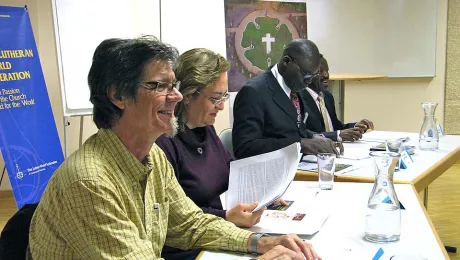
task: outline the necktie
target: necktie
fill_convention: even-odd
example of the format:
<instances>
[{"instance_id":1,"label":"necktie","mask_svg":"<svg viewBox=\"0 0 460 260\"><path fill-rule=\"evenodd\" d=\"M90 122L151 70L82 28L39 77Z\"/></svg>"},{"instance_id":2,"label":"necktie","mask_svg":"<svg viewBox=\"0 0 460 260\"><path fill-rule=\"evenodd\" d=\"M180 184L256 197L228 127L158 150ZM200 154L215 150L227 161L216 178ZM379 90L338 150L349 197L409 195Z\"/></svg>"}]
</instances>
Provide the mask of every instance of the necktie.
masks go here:
<instances>
[{"instance_id":1,"label":"necktie","mask_svg":"<svg viewBox=\"0 0 460 260\"><path fill-rule=\"evenodd\" d=\"M331 131L328 120L328 114L325 106L323 93L321 91L318 96L318 100L321 114L324 122L326 132L330 132Z\"/></svg>"},{"instance_id":2,"label":"necktie","mask_svg":"<svg viewBox=\"0 0 460 260\"><path fill-rule=\"evenodd\" d=\"M298 127L300 126L301 118L300 104L299 101L297 94L295 92L291 92L290 97L291 95L291 100L297 112L297 123Z\"/></svg>"}]
</instances>

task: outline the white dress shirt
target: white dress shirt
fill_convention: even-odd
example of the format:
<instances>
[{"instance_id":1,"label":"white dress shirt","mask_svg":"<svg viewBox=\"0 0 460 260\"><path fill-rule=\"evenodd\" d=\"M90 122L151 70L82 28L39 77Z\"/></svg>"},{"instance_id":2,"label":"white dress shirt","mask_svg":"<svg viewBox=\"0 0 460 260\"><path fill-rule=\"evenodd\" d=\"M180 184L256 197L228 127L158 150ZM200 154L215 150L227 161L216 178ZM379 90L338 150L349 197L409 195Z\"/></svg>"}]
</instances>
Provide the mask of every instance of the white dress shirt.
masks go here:
<instances>
[{"instance_id":1,"label":"white dress shirt","mask_svg":"<svg viewBox=\"0 0 460 260\"><path fill-rule=\"evenodd\" d=\"M290 93L291 95L291 90L286 84L283 77L282 76L279 72L278 69L278 63L272 67L271 71L281 87L288 97L290 100L291 98Z\"/></svg>"}]
</instances>

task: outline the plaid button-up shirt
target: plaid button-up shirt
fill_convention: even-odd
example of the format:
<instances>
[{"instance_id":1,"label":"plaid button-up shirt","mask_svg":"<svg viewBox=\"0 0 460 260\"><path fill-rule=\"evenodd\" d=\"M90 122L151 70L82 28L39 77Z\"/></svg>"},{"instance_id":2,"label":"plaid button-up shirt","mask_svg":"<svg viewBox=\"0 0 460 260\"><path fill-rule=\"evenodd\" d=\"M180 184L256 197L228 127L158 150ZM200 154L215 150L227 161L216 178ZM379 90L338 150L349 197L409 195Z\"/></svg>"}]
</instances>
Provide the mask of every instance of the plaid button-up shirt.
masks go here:
<instances>
[{"instance_id":1,"label":"plaid button-up shirt","mask_svg":"<svg viewBox=\"0 0 460 260\"><path fill-rule=\"evenodd\" d=\"M183 249L195 248L220 249L245 252L251 232L240 229L231 223L212 215L205 214L186 196L175 178L173 170L160 148L155 143L143 164L132 155L111 130L102 129L86 141L84 145L61 165L50 180L31 222L29 243L33 259L152 259L159 258L163 244Z\"/></svg>"}]
</instances>

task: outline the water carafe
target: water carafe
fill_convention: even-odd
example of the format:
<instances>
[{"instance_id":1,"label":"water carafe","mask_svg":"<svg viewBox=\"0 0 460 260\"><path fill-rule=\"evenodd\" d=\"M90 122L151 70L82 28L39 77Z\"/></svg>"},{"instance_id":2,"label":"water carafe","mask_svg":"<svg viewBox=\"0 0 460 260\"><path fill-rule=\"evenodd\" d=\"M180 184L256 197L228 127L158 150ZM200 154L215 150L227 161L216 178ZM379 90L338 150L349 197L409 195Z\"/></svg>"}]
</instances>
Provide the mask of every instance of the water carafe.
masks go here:
<instances>
[{"instance_id":1,"label":"water carafe","mask_svg":"<svg viewBox=\"0 0 460 260\"><path fill-rule=\"evenodd\" d=\"M383 243L398 241L400 237L401 222L400 205L394 188L393 181L394 166L395 162L388 152L374 152L373 154L375 169L375 181L372 192L370 195L368 202L365 229L365 239L372 242Z\"/></svg>"},{"instance_id":2,"label":"water carafe","mask_svg":"<svg viewBox=\"0 0 460 260\"><path fill-rule=\"evenodd\" d=\"M419 148L422 150L429 150L433 151L438 149L439 141L439 136L436 125L436 120L434 116L437 105L437 103L424 102L426 103L422 103L422 107L424 110L424 120L420 131L419 140Z\"/></svg>"}]
</instances>

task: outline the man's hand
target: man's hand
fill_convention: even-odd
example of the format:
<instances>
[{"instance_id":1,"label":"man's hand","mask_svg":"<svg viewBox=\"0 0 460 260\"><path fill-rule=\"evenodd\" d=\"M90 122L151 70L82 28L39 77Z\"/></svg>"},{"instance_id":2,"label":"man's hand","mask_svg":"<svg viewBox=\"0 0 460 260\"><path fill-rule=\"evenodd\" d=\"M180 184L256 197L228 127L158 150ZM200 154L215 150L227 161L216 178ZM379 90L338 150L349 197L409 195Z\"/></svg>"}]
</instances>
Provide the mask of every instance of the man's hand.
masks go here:
<instances>
[{"instance_id":1,"label":"man's hand","mask_svg":"<svg viewBox=\"0 0 460 260\"><path fill-rule=\"evenodd\" d=\"M356 122L355 129L356 127L360 129L361 133L365 133L368 129L374 130L374 126L372 121L366 119L362 119L362 120L357 123Z\"/></svg>"},{"instance_id":2,"label":"man's hand","mask_svg":"<svg viewBox=\"0 0 460 260\"><path fill-rule=\"evenodd\" d=\"M362 138L362 130L358 127L353 127L355 128L343 129L345 130L340 130L340 136L342 139L342 141L346 141L353 142ZM358 125L357 123L356 125Z\"/></svg>"},{"instance_id":3,"label":"man's hand","mask_svg":"<svg viewBox=\"0 0 460 260\"><path fill-rule=\"evenodd\" d=\"M288 249L281 245L278 245L273 248L257 258L257 259L268 260L289 260L293 259L304 260L304 258L301 254L300 256L295 252L289 249Z\"/></svg>"},{"instance_id":4,"label":"man's hand","mask_svg":"<svg viewBox=\"0 0 460 260\"><path fill-rule=\"evenodd\" d=\"M276 253L281 251L281 255L285 254L287 256L291 257L291 259L304 259L305 256L309 260L316 260L321 259L316 253L311 243L304 241L294 234L289 234L291 235L286 235L274 237L261 237L258 241L257 245L257 249L258 253L267 253L269 257L271 254L276 255ZM261 258L264 259L274 259L275 257L271 258ZM285 248L291 250L289 251L283 249ZM284 248L280 248L279 245L283 246ZM268 252L272 250L275 252Z\"/></svg>"},{"instance_id":5,"label":"man's hand","mask_svg":"<svg viewBox=\"0 0 460 260\"><path fill-rule=\"evenodd\" d=\"M314 137L310 139L306 138L302 138L301 141L301 149L302 153L307 154L311 154L316 155L319 153L333 153L337 155L339 155L339 153L335 147L336 147L335 143L331 140L327 138L325 138L321 136L314 136Z\"/></svg>"},{"instance_id":6,"label":"man's hand","mask_svg":"<svg viewBox=\"0 0 460 260\"><path fill-rule=\"evenodd\" d=\"M264 211L264 209L258 210L257 212L251 213L251 211L257 207L258 203L256 202L257 203L249 204L245 204L241 203L235 206L231 209L226 211L226 220L231 222L235 224L236 226L241 227L248 228L260 222L260 218Z\"/></svg>"}]
</instances>

